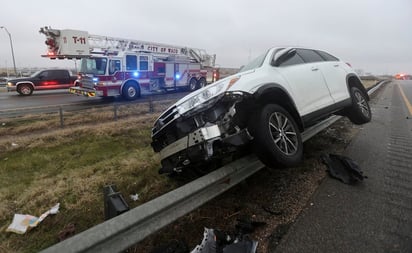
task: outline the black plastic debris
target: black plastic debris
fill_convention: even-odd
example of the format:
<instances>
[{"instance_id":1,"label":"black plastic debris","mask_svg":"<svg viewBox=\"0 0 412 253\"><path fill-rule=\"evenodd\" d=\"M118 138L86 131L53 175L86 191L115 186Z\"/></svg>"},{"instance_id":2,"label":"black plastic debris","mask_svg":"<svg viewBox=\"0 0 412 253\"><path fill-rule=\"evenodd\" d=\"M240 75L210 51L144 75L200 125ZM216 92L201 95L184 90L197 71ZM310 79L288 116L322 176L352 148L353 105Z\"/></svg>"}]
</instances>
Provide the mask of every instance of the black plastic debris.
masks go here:
<instances>
[{"instance_id":1,"label":"black plastic debris","mask_svg":"<svg viewBox=\"0 0 412 253\"><path fill-rule=\"evenodd\" d=\"M241 237L232 239L229 235L221 232L217 230L205 228L204 232L204 236L201 244L197 245L194 250L191 251L191 253L256 253L258 242L250 239L249 236L245 235Z\"/></svg>"},{"instance_id":2,"label":"black plastic debris","mask_svg":"<svg viewBox=\"0 0 412 253\"><path fill-rule=\"evenodd\" d=\"M346 184L354 184L360 181L363 181L363 179L368 177L364 176L359 166L356 162L349 158L344 156L333 154L322 154L321 157L321 161L328 167L327 171L331 177L335 178L341 181Z\"/></svg>"},{"instance_id":3,"label":"black plastic debris","mask_svg":"<svg viewBox=\"0 0 412 253\"><path fill-rule=\"evenodd\" d=\"M104 202L105 220L106 220L110 219L127 211L130 209L127 203L121 194L121 193L117 192L116 186L114 185L106 185L108 186L104 186L103 190L104 194Z\"/></svg>"},{"instance_id":4,"label":"black plastic debris","mask_svg":"<svg viewBox=\"0 0 412 253\"><path fill-rule=\"evenodd\" d=\"M248 234L252 233L258 227L265 225L267 223L252 221L247 218L242 218L237 220L236 229L235 233L228 233L215 229L211 229L205 228L202 242L198 245L190 253L256 253L258 242L251 239Z\"/></svg>"}]
</instances>

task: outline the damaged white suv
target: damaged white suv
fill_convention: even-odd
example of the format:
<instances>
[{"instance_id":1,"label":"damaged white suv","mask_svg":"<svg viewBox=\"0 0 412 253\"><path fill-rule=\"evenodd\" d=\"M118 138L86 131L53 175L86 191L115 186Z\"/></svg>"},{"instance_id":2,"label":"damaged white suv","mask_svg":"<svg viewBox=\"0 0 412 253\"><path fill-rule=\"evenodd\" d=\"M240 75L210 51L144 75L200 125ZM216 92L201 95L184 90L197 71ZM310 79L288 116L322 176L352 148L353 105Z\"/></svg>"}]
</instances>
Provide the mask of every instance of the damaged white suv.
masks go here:
<instances>
[{"instance_id":1,"label":"damaged white suv","mask_svg":"<svg viewBox=\"0 0 412 253\"><path fill-rule=\"evenodd\" d=\"M350 66L324 51L301 48L272 48L242 68L239 73L218 81L184 97L168 109L156 120L152 132L152 146L155 152L160 153L162 167L158 172L163 173L179 172L187 168L203 168L214 162L218 162L233 154L242 147L252 147L257 156L269 167L284 166L295 166L302 160L303 148L301 133L308 127L333 114L346 115L354 124L362 124L371 121L371 111L368 103L369 97L359 78Z\"/></svg>"}]
</instances>

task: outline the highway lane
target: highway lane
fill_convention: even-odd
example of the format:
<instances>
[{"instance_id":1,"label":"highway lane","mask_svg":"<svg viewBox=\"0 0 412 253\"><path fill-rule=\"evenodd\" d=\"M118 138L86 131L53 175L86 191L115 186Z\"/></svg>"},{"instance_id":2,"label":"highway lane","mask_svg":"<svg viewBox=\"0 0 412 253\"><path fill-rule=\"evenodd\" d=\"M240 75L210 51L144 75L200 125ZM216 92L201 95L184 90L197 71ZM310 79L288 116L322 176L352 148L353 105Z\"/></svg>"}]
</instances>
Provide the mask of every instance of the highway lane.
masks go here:
<instances>
[{"instance_id":1,"label":"highway lane","mask_svg":"<svg viewBox=\"0 0 412 253\"><path fill-rule=\"evenodd\" d=\"M298 219L291 227L277 248L271 252L293 253L318 252L334 252L341 253L374 252L378 253L395 252L412 252L412 154L412 119L408 104L412 104L412 81L395 81L386 85L372 102L373 119L371 123L366 124L350 144L343 154L357 161L364 173L368 178L361 183L353 186L346 185L332 178L326 178L310 201L311 205L304 210Z\"/></svg>"},{"instance_id":2,"label":"highway lane","mask_svg":"<svg viewBox=\"0 0 412 253\"><path fill-rule=\"evenodd\" d=\"M410 116L412 116L412 80L401 80L394 82L399 86L401 95L404 101L405 105L409 112Z\"/></svg>"},{"instance_id":3,"label":"highway lane","mask_svg":"<svg viewBox=\"0 0 412 253\"><path fill-rule=\"evenodd\" d=\"M69 94L67 90L54 90L52 91L36 91L30 96L21 96L16 92L0 92L0 111L12 109L20 109L29 107L50 106L64 104L86 103L89 101L98 101L102 98L91 98L88 100L83 97L76 96Z\"/></svg>"},{"instance_id":4,"label":"highway lane","mask_svg":"<svg viewBox=\"0 0 412 253\"><path fill-rule=\"evenodd\" d=\"M34 92L31 96L20 96L14 92L5 92L4 89L0 89L0 116L6 117L24 114L26 112L46 112L55 111L56 108L63 107L64 109L77 110L103 105L133 103L146 103L150 101L173 100L177 100L189 93L187 92L179 92L161 93L150 95L144 95L139 99L135 101L127 101L120 97L110 98L104 98L100 97L90 98L69 94L67 90L39 91Z\"/></svg>"}]
</instances>

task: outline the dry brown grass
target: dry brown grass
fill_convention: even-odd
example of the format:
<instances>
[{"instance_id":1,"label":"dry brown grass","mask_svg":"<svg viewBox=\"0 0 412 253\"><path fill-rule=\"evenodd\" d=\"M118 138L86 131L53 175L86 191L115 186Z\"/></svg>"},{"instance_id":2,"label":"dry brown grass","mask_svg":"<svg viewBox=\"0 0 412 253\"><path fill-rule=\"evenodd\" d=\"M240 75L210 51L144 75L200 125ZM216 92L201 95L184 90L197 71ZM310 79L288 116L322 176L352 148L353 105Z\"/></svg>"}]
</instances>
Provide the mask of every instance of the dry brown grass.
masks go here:
<instances>
[{"instance_id":1,"label":"dry brown grass","mask_svg":"<svg viewBox=\"0 0 412 253\"><path fill-rule=\"evenodd\" d=\"M20 126L12 130L20 135L9 134L0 138L0 228L3 232L10 223L14 213L32 214L38 216L58 202L62 203L59 214L47 218L40 226L24 235L19 235L1 232L0 237L0 252L35 252L57 242L57 234L66 225L70 223L76 223L76 233L102 222L104 218L103 212L102 189L104 185L115 184L127 200L130 194L140 193L140 200L136 202L129 201L133 207L158 196L176 187L174 182L158 176L159 160L150 147L150 130L156 114L147 114L136 117L130 117L98 124L83 124L62 129L58 128L45 126L41 122L36 125L46 127L34 134L26 134L33 128Z\"/></svg>"}]
</instances>

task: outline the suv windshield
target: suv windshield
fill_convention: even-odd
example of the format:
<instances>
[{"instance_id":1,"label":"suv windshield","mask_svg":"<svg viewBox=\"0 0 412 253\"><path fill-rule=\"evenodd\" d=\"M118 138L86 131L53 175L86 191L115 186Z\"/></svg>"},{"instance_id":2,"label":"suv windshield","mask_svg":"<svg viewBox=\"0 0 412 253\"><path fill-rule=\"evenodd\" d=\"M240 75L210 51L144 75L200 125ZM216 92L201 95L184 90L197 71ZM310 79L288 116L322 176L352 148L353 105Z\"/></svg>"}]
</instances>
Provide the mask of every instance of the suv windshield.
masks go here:
<instances>
[{"instance_id":1,"label":"suv windshield","mask_svg":"<svg viewBox=\"0 0 412 253\"><path fill-rule=\"evenodd\" d=\"M105 73L107 63L107 59L105 58L84 58L81 60L81 64L80 71L82 73L98 75L104 75Z\"/></svg>"},{"instance_id":2,"label":"suv windshield","mask_svg":"<svg viewBox=\"0 0 412 253\"><path fill-rule=\"evenodd\" d=\"M262 65L265 58L268 52L264 52L266 53L260 55L246 65L241 68L240 71L241 72L258 68Z\"/></svg>"}]
</instances>

